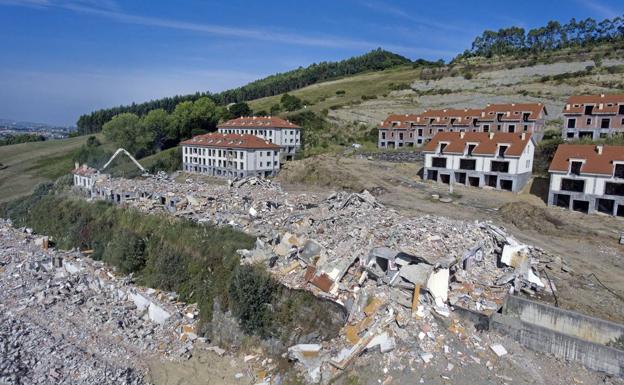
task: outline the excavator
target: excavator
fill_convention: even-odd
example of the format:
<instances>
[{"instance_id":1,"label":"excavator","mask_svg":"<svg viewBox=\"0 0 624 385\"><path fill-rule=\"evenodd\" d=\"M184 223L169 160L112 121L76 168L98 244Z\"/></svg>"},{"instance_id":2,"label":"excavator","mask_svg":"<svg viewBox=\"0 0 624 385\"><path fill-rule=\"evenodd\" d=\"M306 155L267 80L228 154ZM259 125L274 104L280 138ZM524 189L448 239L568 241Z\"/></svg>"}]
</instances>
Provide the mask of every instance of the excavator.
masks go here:
<instances>
[{"instance_id":1,"label":"excavator","mask_svg":"<svg viewBox=\"0 0 624 385\"><path fill-rule=\"evenodd\" d=\"M128 156L137 167L142 171L144 176L150 175L149 174L146 170L129 152L122 148L118 148L115 152L104 166L97 171L102 172L103 172L120 153L123 153Z\"/></svg>"}]
</instances>

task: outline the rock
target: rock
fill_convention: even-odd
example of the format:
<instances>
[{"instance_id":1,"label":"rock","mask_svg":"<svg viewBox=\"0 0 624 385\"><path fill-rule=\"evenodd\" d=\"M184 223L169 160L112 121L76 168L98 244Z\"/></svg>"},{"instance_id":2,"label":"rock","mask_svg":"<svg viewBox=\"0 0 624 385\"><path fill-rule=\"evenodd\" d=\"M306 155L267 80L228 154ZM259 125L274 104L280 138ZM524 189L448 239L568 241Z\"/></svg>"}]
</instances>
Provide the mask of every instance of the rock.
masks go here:
<instances>
[{"instance_id":1,"label":"rock","mask_svg":"<svg viewBox=\"0 0 624 385\"><path fill-rule=\"evenodd\" d=\"M500 344L492 344L491 346L490 344L490 349L498 356L500 357L505 355L507 354L507 350Z\"/></svg>"},{"instance_id":2,"label":"rock","mask_svg":"<svg viewBox=\"0 0 624 385\"><path fill-rule=\"evenodd\" d=\"M427 290L431 293L434 298L438 298L445 302L448 300L449 271L449 269L442 268L434 272L430 275L426 285Z\"/></svg>"}]
</instances>

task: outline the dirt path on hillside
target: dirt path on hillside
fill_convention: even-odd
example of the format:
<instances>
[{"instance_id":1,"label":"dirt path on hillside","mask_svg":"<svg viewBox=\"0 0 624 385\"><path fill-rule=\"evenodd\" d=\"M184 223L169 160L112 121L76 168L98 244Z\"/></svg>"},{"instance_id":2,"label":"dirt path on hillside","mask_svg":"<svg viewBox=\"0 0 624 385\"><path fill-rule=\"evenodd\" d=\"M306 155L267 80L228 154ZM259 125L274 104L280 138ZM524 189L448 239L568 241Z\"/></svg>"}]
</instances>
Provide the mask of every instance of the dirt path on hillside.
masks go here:
<instances>
[{"instance_id":1,"label":"dirt path on hillside","mask_svg":"<svg viewBox=\"0 0 624 385\"><path fill-rule=\"evenodd\" d=\"M569 267L569 272L546 271L557 287L557 298L543 298L562 307L624 324L624 282L621 278L624 274L624 246L618 244L620 232L624 231L624 220L599 214L589 215L547 207L542 197L532 194L531 190L544 192L543 181L540 186L529 186L520 194L483 189L454 186L453 203L443 203L432 198L433 193L448 197L448 186L422 181L419 175L422 165L417 163L389 163L358 157L320 156L286 164L278 178L285 189L300 192L326 193L332 190L344 189L356 191L367 189L377 196L381 202L408 215L435 214L455 219L472 220L489 220L508 229L522 241L542 248L562 258Z\"/></svg>"}]
</instances>

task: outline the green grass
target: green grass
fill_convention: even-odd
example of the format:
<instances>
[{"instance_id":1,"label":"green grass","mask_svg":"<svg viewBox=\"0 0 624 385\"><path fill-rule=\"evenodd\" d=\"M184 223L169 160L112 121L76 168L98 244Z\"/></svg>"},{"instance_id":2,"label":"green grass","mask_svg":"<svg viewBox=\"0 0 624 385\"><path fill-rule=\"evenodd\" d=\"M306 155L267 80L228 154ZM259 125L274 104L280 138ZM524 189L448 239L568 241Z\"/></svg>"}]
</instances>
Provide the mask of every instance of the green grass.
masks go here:
<instances>
[{"instance_id":1,"label":"green grass","mask_svg":"<svg viewBox=\"0 0 624 385\"><path fill-rule=\"evenodd\" d=\"M366 73L313 85L297 90L288 93L310 102L308 109L318 113L326 109L334 108L341 105L358 104L362 102L362 95L366 98L372 96L380 97L389 93L399 85L406 83L410 83L419 77L421 69L410 66L402 66L387 70ZM264 110L269 111L272 105L279 103L282 94L254 100L247 102L254 111ZM344 91L344 94L337 94L337 91Z\"/></svg>"},{"instance_id":2,"label":"green grass","mask_svg":"<svg viewBox=\"0 0 624 385\"><path fill-rule=\"evenodd\" d=\"M66 173L70 172L73 167L72 153L86 143L87 135L75 138L27 143L0 147L0 162L7 167L0 169L0 202L5 202L30 193L36 185L42 182L50 181ZM102 140L101 136L97 136Z\"/></svg>"}]
</instances>

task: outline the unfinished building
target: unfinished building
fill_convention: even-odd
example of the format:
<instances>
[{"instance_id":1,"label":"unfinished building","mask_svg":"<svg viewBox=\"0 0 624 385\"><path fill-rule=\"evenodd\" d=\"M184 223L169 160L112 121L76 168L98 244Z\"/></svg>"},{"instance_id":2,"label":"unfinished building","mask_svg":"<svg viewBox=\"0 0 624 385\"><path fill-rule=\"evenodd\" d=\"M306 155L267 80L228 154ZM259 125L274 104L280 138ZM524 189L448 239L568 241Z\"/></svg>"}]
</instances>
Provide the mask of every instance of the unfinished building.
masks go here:
<instances>
[{"instance_id":1,"label":"unfinished building","mask_svg":"<svg viewBox=\"0 0 624 385\"><path fill-rule=\"evenodd\" d=\"M550 175L550 184L548 200L549 205L586 213L600 212L610 215L624 217L624 146L592 145L594 144L582 145L563 144L558 147L549 169Z\"/></svg>"},{"instance_id":2,"label":"unfinished building","mask_svg":"<svg viewBox=\"0 0 624 385\"><path fill-rule=\"evenodd\" d=\"M622 134L624 133L624 94L610 95L601 94L599 95L587 95L571 96L566 103L563 111L564 121L564 125L562 129L562 137L567 140L582 139L596 140Z\"/></svg>"},{"instance_id":3,"label":"unfinished building","mask_svg":"<svg viewBox=\"0 0 624 385\"><path fill-rule=\"evenodd\" d=\"M211 133L194 137L181 143L182 147L183 171L200 173L212 176L228 178L240 178L254 176L267 177L276 175L280 168L280 146L251 134L233 134Z\"/></svg>"},{"instance_id":4,"label":"unfinished building","mask_svg":"<svg viewBox=\"0 0 624 385\"><path fill-rule=\"evenodd\" d=\"M98 173L96 169L89 167L85 164L81 166L76 162L75 167L72 171L73 179L73 183L75 187L85 190L90 191L93 187L95 183L95 179Z\"/></svg>"},{"instance_id":5,"label":"unfinished building","mask_svg":"<svg viewBox=\"0 0 624 385\"><path fill-rule=\"evenodd\" d=\"M481 187L488 186L492 188L516 192L522 189L531 176L535 144L530 133L486 133L442 132L435 135L431 141L426 145L423 151L425 155L424 179L449 184L458 184L475 187Z\"/></svg>"},{"instance_id":6,"label":"unfinished building","mask_svg":"<svg viewBox=\"0 0 624 385\"><path fill-rule=\"evenodd\" d=\"M429 142L437 133L444 132L521 133L530 133L536 142L542 139L547 111L543 103L531 103L519 104L513 103L511 104L496 104L488 105L482 109L457 109L427 110L420 114L390 115L379 127L378 147L385 148L420 147Z\"/></svg>"},{"instance_id":7,"label":"unfinished building","mask_svg":"<svg viewBox=\"0 0 624 385\"><path fill-rule=\"evenodd\" d=\"M267 116L253 116L249 117L241 117L224 122L218 126L218 132L225 134L244 134L257 136L269 142L280 146L280 150L281 160L293 160L295 155L299 150L301 146L301 139L300 135L301 127L289 121L277 117Z\"/></svg>"}]
</instances>

